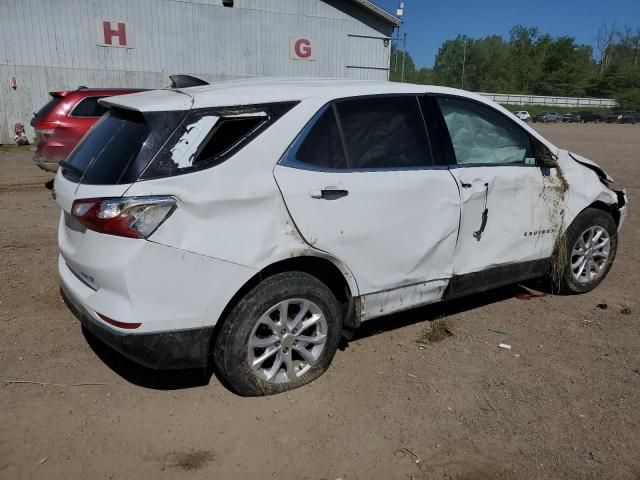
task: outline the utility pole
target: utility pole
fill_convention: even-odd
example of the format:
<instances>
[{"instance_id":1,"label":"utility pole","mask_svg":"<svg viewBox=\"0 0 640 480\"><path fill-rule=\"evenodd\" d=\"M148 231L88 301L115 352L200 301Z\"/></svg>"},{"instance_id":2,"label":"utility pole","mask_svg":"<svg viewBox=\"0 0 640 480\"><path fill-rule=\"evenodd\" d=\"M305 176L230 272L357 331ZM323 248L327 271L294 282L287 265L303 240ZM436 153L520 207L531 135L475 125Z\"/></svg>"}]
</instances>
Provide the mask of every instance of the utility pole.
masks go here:
<instances>
[{"instance_id":1,"label":"utility pole","mask_svg":"<svg viewBox=\"0 0 640 480\"><path fill-rule=\"evenodd\" d=\"M401 21L401 25L398 27L396 41L395 57L394 68L394 73L398 73L398 49L400 38L400 30L403 24L402 19L404 12L404 2L400 1L399 5L396 11L396 15ZM405 55L404 51L405 51L404 45L406 45L406 33L404 33L403 55L402 72L402 81L404 81L404 59Z\"/></svg>"},{"instance_id":2,"label":"utility pole","mask_svg":"<svg viewBox=\"0 0 640 480\"><path fill-rule=\"evenodd\" d=\"M463 57L462 72L461 85L461 89L464 89L464 75L465 71L466 55L466 51L467 41L465 37L463 45Z\"/></svg>"},{"instance_id":3,"label":"utility pole","mask_svg":"<svg viewBox=\"0 0 640 480\"><path fill-rule=\"evenodd\" d=\"M406 47L407 33L405 32L403 36L403 50L402 65L401 82L404 83L405 75L405 65L406 51Z\"/></svg>"}]
</instances>

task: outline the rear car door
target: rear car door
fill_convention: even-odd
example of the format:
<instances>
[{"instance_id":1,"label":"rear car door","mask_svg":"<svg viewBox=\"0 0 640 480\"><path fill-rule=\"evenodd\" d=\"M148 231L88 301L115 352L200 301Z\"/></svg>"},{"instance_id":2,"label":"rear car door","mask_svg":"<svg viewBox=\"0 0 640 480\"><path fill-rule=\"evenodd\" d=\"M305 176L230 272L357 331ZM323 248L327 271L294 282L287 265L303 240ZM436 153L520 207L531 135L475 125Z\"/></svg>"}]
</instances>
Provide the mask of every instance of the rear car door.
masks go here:
<instances>
[{"instance_id":1,"label":"rear car door","mask_svg":"<svg viewBox=\"0 0 640 480\"><path fill-rule=\"evenodd\" d=\"M339 100L325 106L306 126L275 169L274 174L294 223L308 244L337 258L349 267L355 278L363 300L363 319L439 299L452 272L452 261L459 219L459 200L456 184L446 167L434 165L432 153L418 99L415 95L399 96L378 96Z\"/></svg>"},{"instance_id":2,"label":"rear car door","mask_svg":"<svg viewBox=\"0 0 640 480\"><path fill-rule=\"evenodd\" d=\"M450 167L459 187L461 203L460 230L453 263L454 280L451 286L451 296L466 294L544 273L558 231L561 227L561 198L556 195L561 185L556 169L539 167L534 154L534 141L525 129L516 122L491 107L475 101L459 97L442 96L437 98L450 138L455 161Z\"/></svg>"}]
</instances>

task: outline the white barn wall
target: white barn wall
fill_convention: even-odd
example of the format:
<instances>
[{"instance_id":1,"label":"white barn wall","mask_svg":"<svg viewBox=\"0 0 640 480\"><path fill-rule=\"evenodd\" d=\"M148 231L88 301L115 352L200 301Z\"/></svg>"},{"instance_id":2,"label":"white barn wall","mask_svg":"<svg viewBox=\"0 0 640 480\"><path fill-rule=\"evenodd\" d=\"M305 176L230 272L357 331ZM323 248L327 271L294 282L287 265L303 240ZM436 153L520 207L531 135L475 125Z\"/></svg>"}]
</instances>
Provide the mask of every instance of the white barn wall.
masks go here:
<instances>
[{"instance_id":1,"label":"white barn wall","mask_svg":"<svg viewBox=\"0 0 640 480\"><path fill-rule=\"evenodd\" d=\"M74 89L81 85L92 87L136 87L157 88L169 85L169 73L192 74L210 81L239 77L268 76L348 77L372 79L388 79L390 45L383 39L391 36L393 25L352 2L345 0L235 0L234 8L222 7L222 0L4 0L0 4L0 144L13 142L13 125L19 121L27 126L34 112L48 100L48 91ZM97 21L124 21L133 34L133 48L98 47ZM313 61L291 59L289 41L299 37L311 38L314 57ZM18 87L12 90L9 83L14 76Z\"/></svg>"}]
</instances>

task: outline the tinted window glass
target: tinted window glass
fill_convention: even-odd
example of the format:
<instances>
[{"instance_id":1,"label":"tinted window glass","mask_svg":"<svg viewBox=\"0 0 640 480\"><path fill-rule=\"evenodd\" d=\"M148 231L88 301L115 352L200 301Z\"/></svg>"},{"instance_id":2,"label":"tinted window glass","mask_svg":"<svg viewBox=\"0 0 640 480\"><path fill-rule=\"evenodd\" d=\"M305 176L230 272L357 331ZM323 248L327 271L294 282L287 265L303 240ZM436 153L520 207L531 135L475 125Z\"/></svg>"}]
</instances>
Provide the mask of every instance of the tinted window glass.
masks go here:
<instances>
[{"instance_id":1,"label":"tinted window glass","mask_svg":"<svg viewBox=\"0 0 640 480\"><path fill-rule=\"evenodd\" d=\"M35 113L35 118L40 118L45 116L51 112L61 100L60 98L53 98L47 102L42 108Z\"/></svg>"},{"instance_id":2,"label":"tinted window glass","mask_svg":"<svg viewBox=\"0 0 640 480\"><path fill-rule=\"evenodd\" d=\"M118 184L123 174L129 165L138 155L149 133L149 129L143 115L137 112L111 111L102 118L73 151L67 159L72 165L85 172L82 183L95 184ZM69 170L66 175L73 175Z\"/></svg>"},{"instance_id":3,"label":"tinted window glass","mask_svg":"<svg viewBox=\"0 0 640 480\"><path fill-rule=\"evenodd\" d=\"M346 146L348 168L358 169L418 167L432 165L432 159L424 125L416 97L410 96L400 97L375 97L337 102L338 113L342 127Z\"/></svg>"},{"instance_id":4,"label":"tinted window glass","mask_svg":"<svg viewBox=\"0 0 640 480\"><path fill-rule=\"evenodd\" d=\"M238 144L262 124L266 121L266 117L243 117L235 118L221 119L217 122L208 139L203 142L204 145L194 161L194 165L215 160Z\"/></svg>"},{"instance_id":5,"label":"tinted window glass","mask_svg":"<svg viewBox=\"0 0 640 480\"><path fill-rule=\"evenodd\" d=\"M106 109L98 103L98 100L104 97L89 97L80 101L74 108L71 115L77 117L100 117L105 113Z\"/></svg>"},{"instance_id":6,"label":"tinted window glass","mask_svg":"<svg viewBox=\"0 0 640 480\"><path fill-rule=\"evenodd\" d=\"M300 162L324 168L333 169L342 169L346 168L346 164L343 147L334 113L333 108L329 107L323 113L308 132L296 153L296 160Z\"/></svg>"},{"instance_id":7,"label":"tinted window glass","mask_svg":"<svg viewBox=\"0 0 640 480\"><path fill-rule=\"evenodd\" d=\"M529 135L514 122L490 108L474 102L460 99L446 97L437 99L449 131L458 164L536 164L532 150Z\"/></svg>"}]
</instances>

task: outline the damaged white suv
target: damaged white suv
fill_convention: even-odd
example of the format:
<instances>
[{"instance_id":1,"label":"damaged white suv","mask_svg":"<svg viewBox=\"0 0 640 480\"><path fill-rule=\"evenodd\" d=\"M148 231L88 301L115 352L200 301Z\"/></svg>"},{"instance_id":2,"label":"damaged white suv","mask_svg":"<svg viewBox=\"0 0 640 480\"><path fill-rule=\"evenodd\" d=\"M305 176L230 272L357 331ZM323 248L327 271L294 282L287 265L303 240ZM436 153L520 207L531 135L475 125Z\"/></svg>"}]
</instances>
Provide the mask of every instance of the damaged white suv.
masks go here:
<instances>
[{"instance_id":1,"label":"damaged white suv","mask_svg":"<svg viewBox=\"0 0 640 480\"><path fill-rule=\"evenodd\" d=\"M182 89L160 90L102 99L108 111L63 163L54 183L61 214L59 233L61 290L69 306L85 327L116 350L142 364L158 368L200 367L213 361L221 380L241 395L259 395L289 390L319 377L330 364L341 338L367 320L416 306L459 297L550 273L561 292L578 293L594 289L608 273L616 253L618 235L627 211L625 192L609 189L610 177L593 162L554 146L506 110L478 95L447 88L372 81L255 79Z\"/></svg>"}]
</instances>

